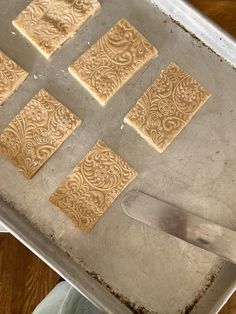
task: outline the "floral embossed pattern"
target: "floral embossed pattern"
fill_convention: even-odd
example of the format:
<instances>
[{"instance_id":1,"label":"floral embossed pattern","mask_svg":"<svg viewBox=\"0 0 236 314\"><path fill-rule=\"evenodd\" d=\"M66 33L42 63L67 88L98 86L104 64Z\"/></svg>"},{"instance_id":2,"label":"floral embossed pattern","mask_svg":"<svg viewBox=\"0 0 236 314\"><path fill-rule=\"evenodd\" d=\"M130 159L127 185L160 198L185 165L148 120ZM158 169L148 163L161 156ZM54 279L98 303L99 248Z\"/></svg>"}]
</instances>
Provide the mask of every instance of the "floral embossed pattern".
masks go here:
<instances>
[{"instance_id":1,"label":"floral embossed pattern","mask_svg":"<svg viewBox=\"0 0 236 314\"><path fill-rule=\"evenodd\" d=\"M28 75L28 73L19 66L12 60L2 52L0 50L0 105L20 86Z\"/></svg>"},{"instance_id":2,"label":"floral embossed pattern","mask_svg":"<svg viewBox=\"0 0 236 314\"><path fill-rule=\"evenodd\" d=\"M100 8L100 3L96 0L33 0L17 17L13 22L13 25L38 48L43 55L48 58L70 37L72 37L84 22Z\"/></svg>"},{"instance_id":3,"label":"floral embossed pattern","mask_svg":"<svg viewBox=\"0 0 236 314\"><path fill-rule=\"evenodd\" d=\"M30 101L3 131L0 135L0 152L8 159L23 173L25 177L30 179L49 158L53 154L80 123L80 119L77 117L47 92L42 89Z\"/></svg>"},{"instance_id":4,"label":"floral embossed pattern","mask_svg":"<svg viewBox=\"0 0 236 314\"><path fill-rule=\"evenodd\" d=\"M52 195L49 200L55 205L64 211L75 223L82 231L89 231L97 221L121 192L138 174L123 160L106 145L103 141L99 140L97 143L57 189Z\"/></svg>"},{"instance_id":5,"label":"floral embossed pattern","mask_svg":"<svg viewBox=\"0 0 236 314\"><path fill-rule=\"evenodd\" d=\"M122 19L93 45L69 67L69 70L73 76L83 84L102 105L105 105L110 98L119 90L122 85L130 79L133 74L141 68L144 64L157 55L157 51L153 45L143 36L126 20Z\"/></svg>"},{"instance_id":6,"label":"floral embossed pattern","mask_svg":"<svg viewBox=\"0 0 236 314\"><path fill-rule=\"evenodd\" d=\"M135 106L130 111L125 118L124 121L135 128L140 135L144 138L160 152L163 152L166 148L185 126L202 105L206 102L210 95L203 87L188 74L173 63L171 63L154 82L137 102Z\"/></svg>"}]
</instances>

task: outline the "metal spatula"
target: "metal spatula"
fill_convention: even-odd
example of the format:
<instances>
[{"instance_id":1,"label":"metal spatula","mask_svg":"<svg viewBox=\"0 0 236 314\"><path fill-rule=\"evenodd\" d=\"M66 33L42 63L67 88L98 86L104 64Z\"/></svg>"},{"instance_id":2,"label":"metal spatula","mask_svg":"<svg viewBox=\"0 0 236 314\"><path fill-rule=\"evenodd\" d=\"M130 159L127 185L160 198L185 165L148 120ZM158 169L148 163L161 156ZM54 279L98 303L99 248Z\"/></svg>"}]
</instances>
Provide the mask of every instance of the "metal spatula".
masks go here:
<instances>
[{"instance_id":1,"label":"metal spatula","mask_svg":"<svg viewBox=\"0 0 236 314\"><path fill-rule=\"evenodd\" d=\"M182 210L175 207L169 204L147 195L141 192L132 191L127 193L122 201L122 208L125 213L132 218L150 226L158 229L208 251L218 255L231 262L236 264L236 232L213 223L207 220Z\"/></svg>"}]
</instances>

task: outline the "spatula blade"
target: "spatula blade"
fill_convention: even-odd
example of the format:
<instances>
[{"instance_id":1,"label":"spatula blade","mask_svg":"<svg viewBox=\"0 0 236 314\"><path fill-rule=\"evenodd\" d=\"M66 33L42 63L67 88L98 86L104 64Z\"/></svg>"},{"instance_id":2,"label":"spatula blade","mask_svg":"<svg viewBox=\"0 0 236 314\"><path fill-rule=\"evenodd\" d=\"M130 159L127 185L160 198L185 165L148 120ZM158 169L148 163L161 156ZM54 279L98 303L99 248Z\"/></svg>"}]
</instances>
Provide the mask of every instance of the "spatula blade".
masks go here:
<instances>
[{"instance_id":1,"label":"spatula blade","mask_svg":"<svg viewBox=\"0 0 236 314\"><path fill-rule=\"evenodd\" d=\"M141 192L132 191L127 193L123 199L122 204L123 211L132 218L150 226L151 227L156 228L196 246L218 255L229 261L236 263L236 232L211 222L198 216L192 214Z\"/></svg>"}]
</instances>

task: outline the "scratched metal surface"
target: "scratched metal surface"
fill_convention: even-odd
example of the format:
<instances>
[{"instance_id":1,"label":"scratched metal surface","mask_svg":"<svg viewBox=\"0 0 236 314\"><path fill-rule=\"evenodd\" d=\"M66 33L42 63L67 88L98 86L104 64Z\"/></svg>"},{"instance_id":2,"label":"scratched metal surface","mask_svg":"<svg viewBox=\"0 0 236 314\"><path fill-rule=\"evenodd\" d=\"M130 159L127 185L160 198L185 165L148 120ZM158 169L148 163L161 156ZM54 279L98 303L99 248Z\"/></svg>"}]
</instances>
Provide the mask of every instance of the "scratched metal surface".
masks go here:
<instances>
[{"instance_id":1,"label":"scratched metal surface","mask_svg":"<svg viewBox=\"0 0 236 314\"><path fill-rule=\"evenodd\" d=\"M89 20L82 29L47 61L11 24L12 19L28 4L29 0L0 0L0 48L31 74L25 82L0 110L0 132L40 88L44 87L83 120L82 124L29 182L7 161L0 156L0 195L8 202L12 202L17 210L64 251L70 254L72 259L89 271L93 271L117 293L136 305L151 311L170 314L183 312L202 294L209 281L222 265L222 261L217 257L162 233L159 233L131 220L122 213L120 202L122 198L122 194L113 204L88 236L82 234L62 212L48 202L49 196L99 138L104 140L140 173L138 177L127 189L139 189L154 196L228 227L236 228L236 203L235 199L236 177L236 144L235 140L236 128L235 100L236 96L236 73L230 65L215 54L166 16L155 6L148 1L134 0L101 0L101 9L97 15ZM163 154L156 152L128 126L121 127L124 116L158 75L172 60L187 71L213 94L209 101L204 105L189 124ZM117 21L120 17L125 17L143 33L159 50L159 56L136 74L109 102L104 109L68 72L68 66Z\"/></svg>"}]
</instances>

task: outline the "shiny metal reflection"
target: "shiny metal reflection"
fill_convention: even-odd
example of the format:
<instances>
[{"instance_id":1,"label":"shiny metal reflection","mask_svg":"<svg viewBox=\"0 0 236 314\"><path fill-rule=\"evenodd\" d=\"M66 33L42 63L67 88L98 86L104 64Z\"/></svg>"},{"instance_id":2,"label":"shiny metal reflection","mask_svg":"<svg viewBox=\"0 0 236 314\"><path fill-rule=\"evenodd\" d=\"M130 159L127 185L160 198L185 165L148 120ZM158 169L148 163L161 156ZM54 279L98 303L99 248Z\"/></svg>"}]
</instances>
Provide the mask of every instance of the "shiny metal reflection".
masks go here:
<instances>
[{"instance_id":1,"label":"shiny metal reflection","mask_svg":"<svg viewBox=\"0 0 236 314\"><path fill-rule=\"evenodd\" d=\"M220 256L233 263L236 263L236 232L216 224L171 205L141 192L131 191L126 194L122 202L122 207L125 213L132 218L150 226L158 229L192 244L196 246Z\"/></svg>"}]
</instances>

